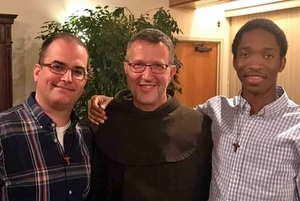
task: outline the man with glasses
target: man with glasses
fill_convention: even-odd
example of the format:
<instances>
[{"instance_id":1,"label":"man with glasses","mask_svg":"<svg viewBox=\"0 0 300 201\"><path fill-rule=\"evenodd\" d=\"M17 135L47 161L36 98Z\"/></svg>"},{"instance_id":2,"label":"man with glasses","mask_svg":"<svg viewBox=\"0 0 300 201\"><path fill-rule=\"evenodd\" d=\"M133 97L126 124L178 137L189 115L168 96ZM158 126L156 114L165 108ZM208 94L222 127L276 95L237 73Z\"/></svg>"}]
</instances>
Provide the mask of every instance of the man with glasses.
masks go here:
<instances>
[{"instance_id":1,"label":"man with glasses","mask_svg":"<svg viewBox=\"0 0 300 201\"><path fill-rule=\"evenodd\" d=\"M174 47L170 38L160 31L155 29L144 29L132 37L128 44L124 64L123 64L129 89L122 90L117 93L106 110L107 119L104 124L99 125L94 136L96 147L95 157L92 161L92 171L91 200L156 201L160 200L169 201L179 200L192 201L203 201L208 199L209 186L211 167L211 155L212 143L210 129L210 119L206 118L200 113L179 103L174 95L174 91L166 89L176 72L176 68L174 64Z\"/></svg>"},{"instance_id":2,"label":"man with glasses","mask_svg":"<svg viewBox=\"0 0 300 201\"><path fill-rule=\"evenodd\" d=\"M195 109L209 116L212 120L212 134L214 145L212 156L212 176L209 201L233 200L238 201L257 201L265 200L300 201L300 123L300 107L289 98L284 88L276 85L278 74L285 69L288 44L285 34L282 29L271 20L263 18L256 18L243 25L236 34L232 43L233 65L242 84L242 89L239 95L229 98L222 96L213 97L204 104L198 105ZM99 99L110 99L103 97L94 97L91 106L93 114L89 116L95 119L106 113L101 112L97 115L98 107L94 104L106 104Z\"/></svg>"},{"instance_id":3,"label":"man with glasses","mask_svg":"<svg viewBox=\"0 0 300 201\"><path fill-rule=\"evenodd\" d=\"M22 104L14 107L0 114L0 168L1 196L0 200L6 201L45 201L84 200L88 193L90 185L90 164L91 138L89 128L80 124L73 110L74 105L84 91L84 87L87 81L87 72L89 60L88 52L86 47L80 39L73 35L68 33L59 33L53 35L44 41L42 45L39 58L39 62L33 66L33 76L36 83L36 91L31 93L27 100Z\"/></svg>"}]
</instances>

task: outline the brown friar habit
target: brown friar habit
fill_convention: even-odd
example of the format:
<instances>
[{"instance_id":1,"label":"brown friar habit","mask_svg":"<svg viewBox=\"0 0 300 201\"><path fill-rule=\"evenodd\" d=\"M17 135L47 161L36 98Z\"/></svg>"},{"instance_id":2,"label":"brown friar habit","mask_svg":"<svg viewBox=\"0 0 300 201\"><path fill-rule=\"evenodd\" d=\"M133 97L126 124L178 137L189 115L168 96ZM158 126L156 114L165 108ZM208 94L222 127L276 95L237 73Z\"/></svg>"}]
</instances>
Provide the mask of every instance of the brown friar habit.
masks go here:
<instances>
[{"instance_id":1,"label":"brown friar habit","mask_svg":"<svg viewBox=\"0 0 300 201\"><path fill-rule=\"evenodd\" d=\"M212 144L210 128L211 122L209 118L205 117L199 112L180 104L174 96L174 92L168 90L168 101L154 111L149 112L141 111L134 106L131 95L129 90L122 90L115 97L107 109L106 112L108 119L103 125L100 125L94 135L95 149L95 153L92 160L92 182L90 200L133 201L203 201L208 199L209 188L211 173L211 158Z\"/></svg>"}]
</instances>

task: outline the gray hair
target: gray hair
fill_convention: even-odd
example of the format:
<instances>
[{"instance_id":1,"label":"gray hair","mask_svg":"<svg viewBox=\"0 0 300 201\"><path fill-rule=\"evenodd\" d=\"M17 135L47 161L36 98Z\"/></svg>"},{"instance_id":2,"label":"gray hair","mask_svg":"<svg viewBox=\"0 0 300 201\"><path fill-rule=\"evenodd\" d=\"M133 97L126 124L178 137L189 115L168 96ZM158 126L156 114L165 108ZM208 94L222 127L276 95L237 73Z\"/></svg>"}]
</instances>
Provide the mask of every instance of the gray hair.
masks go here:
<instances>
[{"instance_id":1,"label":"gray hair","mask_svg":"<svg viewBox=\"0 0 300 201\"><path fill-rule=\"evenodd\" d=\"M128 53L131 46L135 41L143 41L148 42L152 44L160 43L160 42L164 44L168 47L169 51L169 64L174 64L174 58L175 50L174 45L169 36L168 36L160 30L152 28L145 28L147 29L143 29L136 34L132 36L127 45L125 60L128 61Z\"/></svg>"}]
</instances>

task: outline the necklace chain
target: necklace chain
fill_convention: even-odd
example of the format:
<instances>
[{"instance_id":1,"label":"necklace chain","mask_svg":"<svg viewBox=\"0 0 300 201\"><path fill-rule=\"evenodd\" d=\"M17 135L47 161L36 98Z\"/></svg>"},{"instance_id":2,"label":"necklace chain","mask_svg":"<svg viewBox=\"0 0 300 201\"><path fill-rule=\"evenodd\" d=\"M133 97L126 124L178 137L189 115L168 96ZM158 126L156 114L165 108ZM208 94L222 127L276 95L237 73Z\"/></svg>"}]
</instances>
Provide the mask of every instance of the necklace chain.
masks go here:
<instances>
[{"instance_id":1,"label":"necklace chain","mask_svg":"<svg viewBox=\"0 0 300 201\"><path fill-rule=\"evenodd\" d=\"M235 154L240 146L239 141L240 141L241 133L241 125L240 125L242 120L241 120L243 115L240 115L242 111L241 100L242 102L242 90L240 90L238 94L239 94L239 101L238 106L237 108L234 116L235 116L237 120L234 120L234 123L237 122L236 135L235 141L232 144L233 147L234 149ZM276 100L281 97L276 93L276 97L275 100ZM235 132L235 127L234 130Z\"/></svg>"},{"instance_id":2,"label":"necklace chain","mask_svg":"<svg viewBox=\"0 0 300 201\"><path fill-rule=\"evenodd\" d=\"M232 144L232 145L234 149L235 154L240 146L239 142L241 134L240 117L240 113L242 108L241 105L241 90L239 93L239 101L238 106L237 108L234 116L235 116L237 120L233 122L237 122L236 129L234 127L234 129L236 132L236 136L235 140Z\"/></svg>"},{"instance_id":3,"label":"necklace chain","mask_svg":"<svg viewBox=\"0 0 300 201\"><path fill-rule=\"evenodd\" d=\"M240 128L241 130L240 125L239 112L237 109L237 126L236 137L235 141L232 145L234 148L234 152L236 153L238 148L240 147L239 143L240 135L241 135Z\"/></svg>"}]
</instances>

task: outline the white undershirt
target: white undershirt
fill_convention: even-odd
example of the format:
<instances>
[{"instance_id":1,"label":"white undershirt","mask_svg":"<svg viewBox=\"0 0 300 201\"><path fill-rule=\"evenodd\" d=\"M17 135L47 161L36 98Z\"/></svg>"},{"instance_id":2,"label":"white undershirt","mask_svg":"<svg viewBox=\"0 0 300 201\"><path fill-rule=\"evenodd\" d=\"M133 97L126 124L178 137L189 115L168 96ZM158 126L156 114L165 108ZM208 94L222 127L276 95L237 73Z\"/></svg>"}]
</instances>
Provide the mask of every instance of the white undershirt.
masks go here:
<instances>
[{"instance_id":1,"label":"white undershirt","mask_svg":"<svg viewBox=\"0 0 300 201\"><path fill-rule=\"evenodd\" d=\"M65 126L61 127L56 127L56 129L58 140L63 148L64 148L64 139L65 131L67 130L71 123L71 121L68 121L68 122Z\"/></svg>"}]
</instances>

